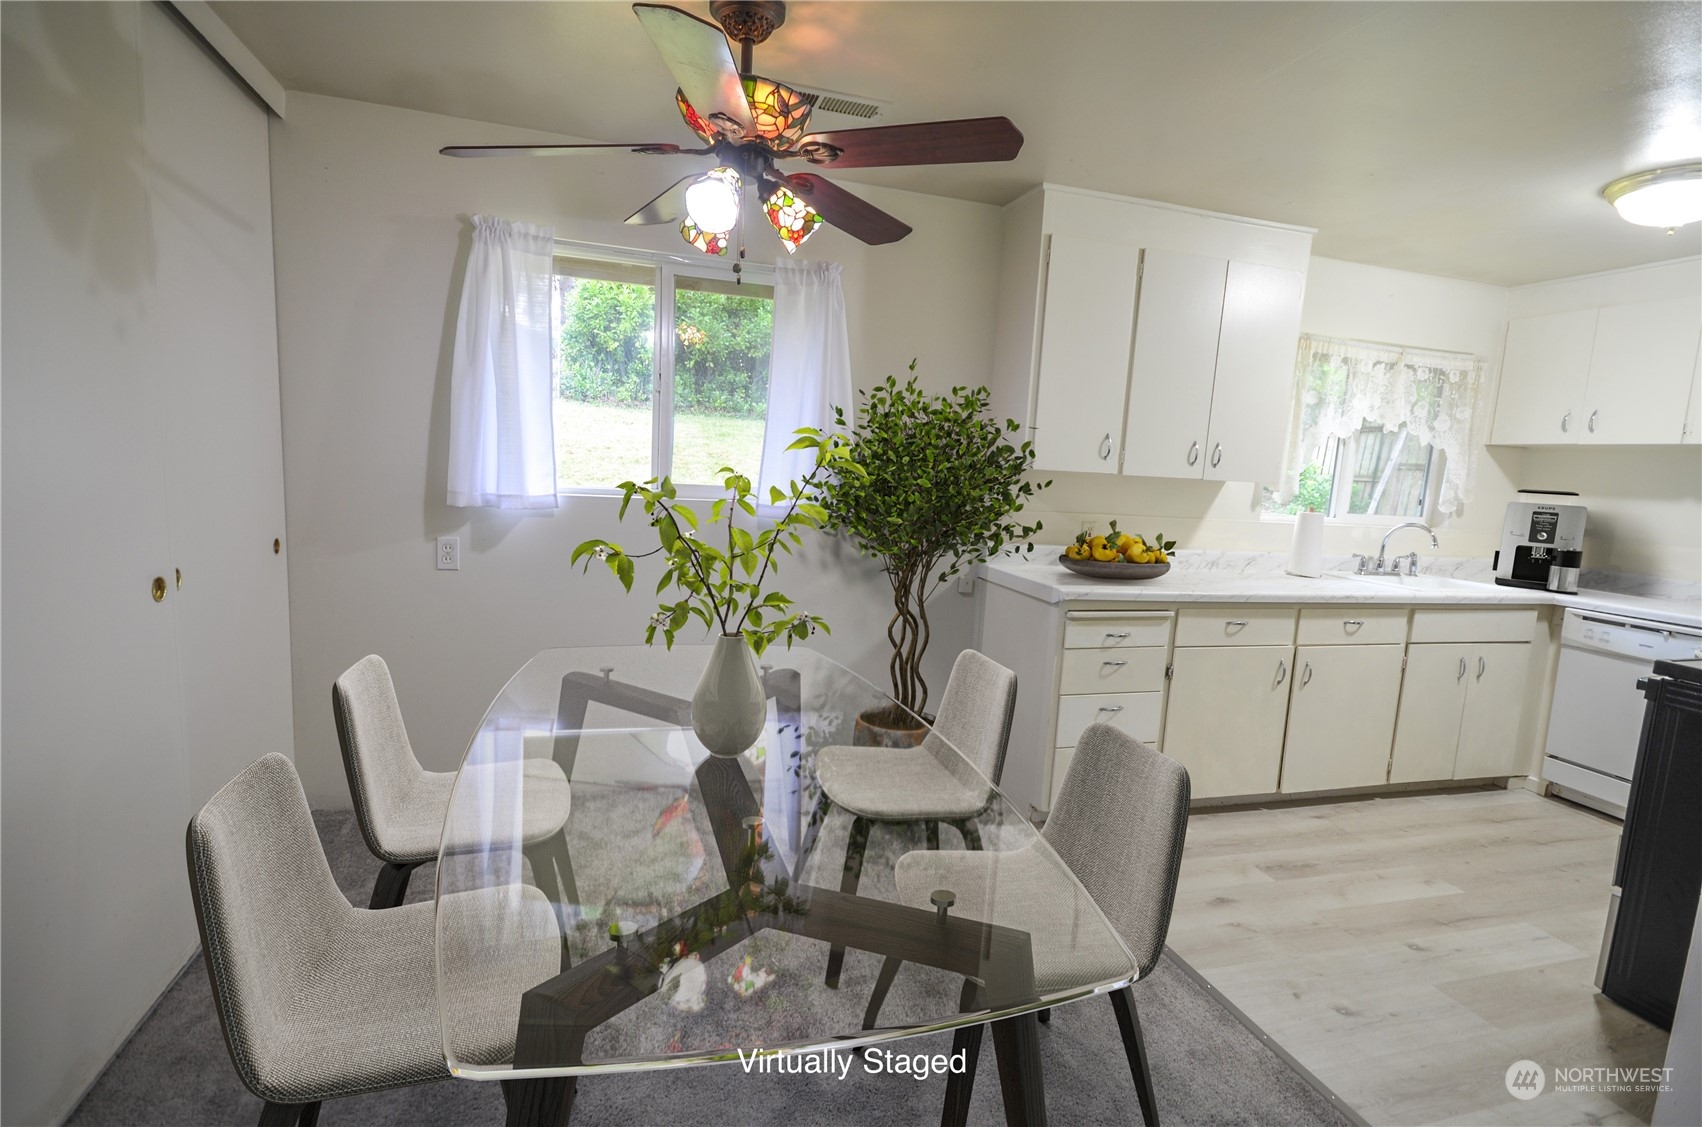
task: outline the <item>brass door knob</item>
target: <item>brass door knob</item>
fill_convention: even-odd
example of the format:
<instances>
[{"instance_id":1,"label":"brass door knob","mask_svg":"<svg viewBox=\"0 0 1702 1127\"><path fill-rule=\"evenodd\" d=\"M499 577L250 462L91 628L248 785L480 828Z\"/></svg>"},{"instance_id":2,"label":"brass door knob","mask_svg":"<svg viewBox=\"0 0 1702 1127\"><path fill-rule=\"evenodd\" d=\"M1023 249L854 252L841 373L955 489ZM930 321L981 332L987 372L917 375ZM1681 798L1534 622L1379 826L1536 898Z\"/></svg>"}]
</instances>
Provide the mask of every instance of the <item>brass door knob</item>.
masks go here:
<instances>
[{"instance_id":1,"label":"brass door knob","mask_svg":"<svg viewBox=\"0 0 1702 1127\"><path fill-rule=\"evenodd\" d=\"M167 590L166 581L163 576L155 576L152 582L151 589L152 597L155 602L162 602L166 596Z\"/></svg>"}]
</instances>

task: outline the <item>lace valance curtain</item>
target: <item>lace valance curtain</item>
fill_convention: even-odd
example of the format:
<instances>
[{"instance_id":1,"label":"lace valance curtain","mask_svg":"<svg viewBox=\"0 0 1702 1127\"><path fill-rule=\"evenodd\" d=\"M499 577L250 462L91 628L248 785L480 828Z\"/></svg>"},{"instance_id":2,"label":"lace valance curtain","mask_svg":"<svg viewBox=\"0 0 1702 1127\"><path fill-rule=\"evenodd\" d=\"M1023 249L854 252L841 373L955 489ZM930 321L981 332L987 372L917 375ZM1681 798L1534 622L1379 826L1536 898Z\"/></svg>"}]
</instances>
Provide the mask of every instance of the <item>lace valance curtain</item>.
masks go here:
<instances>
[{"instance_id":1,"label":"lace valance curtain","mask_svg":"<svg viewBox=\"0 0 1702 1127\"><path fill-rule=\"evenodd\" d=\"M1296 367L1297 389L1284 482L1285 490L1295 490L1302 467L1319 461L1329 437L1346 440L1368 423L1393 431L1404 426L1413 440L1430 445L1443 456L1436 510L1450 515L1469 499L1475 474L1477 442L1474 427L1485 368L1483 358L1469 354L1435 351L1301 334Z\"/></svg>"}]
</instances>

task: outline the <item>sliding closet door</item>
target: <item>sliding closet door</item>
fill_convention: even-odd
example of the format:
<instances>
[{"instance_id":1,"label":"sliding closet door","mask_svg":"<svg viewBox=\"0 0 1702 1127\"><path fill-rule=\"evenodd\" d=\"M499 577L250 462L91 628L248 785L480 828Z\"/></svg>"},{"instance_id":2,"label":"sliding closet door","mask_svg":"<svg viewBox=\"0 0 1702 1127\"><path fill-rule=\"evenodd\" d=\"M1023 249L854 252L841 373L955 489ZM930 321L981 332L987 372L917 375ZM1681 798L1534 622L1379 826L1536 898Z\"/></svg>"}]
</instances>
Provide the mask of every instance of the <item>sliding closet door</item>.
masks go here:
<instances>
[{"instance_id":1,"label":"sliding closet door","mask_svg":"<svg viewBox=\"0 0 1702 1127\"><path fill-rule=\"evenodd\" d=\"M293 753L281 439L272 254L267 115L258 102L221 72L161 8L143 7L144 129L157 258L154 354L166 437L166 485L191 804L197 807L249 763L267 752Z\"/></svg>"},{"instance_id":2,"label":"sliding closet door","mask_svg":"<svg viewBox=\"0 0 1702 1127\"><path fill-rule=\"evenodd\" d=\"M0 196L3 200L3 507L3 761L0 765L4 1027L0 1123L58 1123L195 950L198 940L187 884L183 832L193 810L254 757L292 747L285 568L271 541L284 537L266 116L162 6L127 3L0 4L4 41Z\"/></svg>"},{"instance_id":3,"label":"sliding closet door","mask_svg":"<svg viewBox=\"0 0 1702 1127\"><path fill-rule=\"evenodd\" d=\"M3 762L0 766L0 824L3 828L3 1087L0 1122L56 1123L196 946L184 872L184 826L189 812L182 740L174 591L155 602L152 581L172 578L160 388L150 362L160 254L151 216L157 208L143 136L139 5L6 3L0 6L5 48L0 193L3 198L3 472Z\"/></svg>"}]
</instances>

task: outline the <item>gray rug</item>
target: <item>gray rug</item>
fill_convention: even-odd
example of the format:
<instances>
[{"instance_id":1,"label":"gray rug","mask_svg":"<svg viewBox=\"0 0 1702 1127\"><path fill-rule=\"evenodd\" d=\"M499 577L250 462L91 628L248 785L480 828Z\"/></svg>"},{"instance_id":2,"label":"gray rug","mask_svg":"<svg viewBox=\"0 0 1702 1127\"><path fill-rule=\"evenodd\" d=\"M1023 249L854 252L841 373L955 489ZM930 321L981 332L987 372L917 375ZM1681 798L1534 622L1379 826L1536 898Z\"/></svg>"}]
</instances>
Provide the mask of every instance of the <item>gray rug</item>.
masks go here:
<instances>
[{"instance_id":1,"label":"gray rug","mask_svg":"<svg viewBox=\"0 0 1702 1127\"><path fill-rule=\"evenodd\" d=\"M1155 972L1135 988L1163 1121L1169 1125L1204 1124L1346 1124L1351 1121L1165 955ZM684 1121L762 1125L936 1123L943 1103L944 1081L867 1074L854 1067L848 1079L750 1074L735 1065L581 1078L573 1116L575 1124L636 1127ZM204 968L197 958L176 981L69 1118L69 1124L212 1125L255 1123L262 1104L239 1083L224 1048ZM1047 1105L1052 1122L1060 1124L1140 1123L1140 1116L1110 1001L1092 999L1057 1009L1041 1033ZM505 1114L499 1086L493 1083L449 1081L331 1102L322 1110L321 1124L446 1125L501 1124ZM347 812L318 812L315 816L335 878L353 902L365 906L377 869ZM971 1115L972 1123L1003 1123L996 1062L989 1038L984 1040ZM893 1044L895 1051L949 1052L949 1033ZM434 873L429 865L415 873L408 900L430 898ZM823 856L840 857L844 846L824 833ZM844 989L867 993L851 976L857 953L851 952ZM896 840L885 844L894 851L920 844Z\"/></svg>"}]
</instances>

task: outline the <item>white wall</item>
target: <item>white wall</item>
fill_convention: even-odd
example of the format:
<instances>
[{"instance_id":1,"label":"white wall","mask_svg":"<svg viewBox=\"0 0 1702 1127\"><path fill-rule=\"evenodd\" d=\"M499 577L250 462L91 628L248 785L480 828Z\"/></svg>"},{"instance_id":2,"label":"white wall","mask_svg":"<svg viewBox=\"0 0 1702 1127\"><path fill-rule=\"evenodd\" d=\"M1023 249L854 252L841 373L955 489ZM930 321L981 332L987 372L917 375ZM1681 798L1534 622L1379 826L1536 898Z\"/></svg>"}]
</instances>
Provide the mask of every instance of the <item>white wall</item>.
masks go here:
<instances>
[{"instance_id":1,"label":"white wall","mask_svg":"<svg viewBox=\"0 0 1702 1127\"><path fill-rule=\"evenodd\" d=\"M473 212L554 224L563 239L681 251L673 228L630 228L618 220L694 166L689 159L616 154L561 159L456 160L436 155L442 144L496 142L530 136L515 129L343 100L291 93L289 120L273 123L272 155L287 497L292 546L290 577L298 765L313 803L344 806L349 802L330 715L329 685L346 666L374 651L390 662L416 751L428 768L453 769L482 712L509 674L535 652L549 646L637 643L653 604L642 576L626 598L607 573L580 574L567 568L572 546L591 536L639 536L641 527L620 528L611 500L577 497L549 516L447 508L444 503L449 350ZM888 190L854 189L916 228L902 243L871 249L828 227L799 254L843 262L854 370L860 384L871 384L920 357L919 375L932 390L987 382L1001 226L998 208ZM887 587L876 569L835 544L816 540L801 557L785 560L778 586L827 618L835 631L821 648L875 680L884 677ZM942 687L950 658L973 638L973 600L945 591L934 608L933 683ZM433 539L446 533L462 537L461 571L434 571ZM758 238L752 257L772 256L778 245Z\"/></svg>"},{"instance_id":2,"label":"white wall","mask_svg":"<svg viewBox=\"0 0 1702 1127\"><path fill-rule=\"evenodd\" d=\"M184 828L193 811L253 757L291 749L285 562L271 547L284 532L265 113L157 4L6 4L0 11L4 34L3 146L4 432L3 1021L4 1123L57 1123L192 954L198 941L186 877ZM166 580L165 600L150 597L154 576Z\"/></svg>"}]
</instances>

